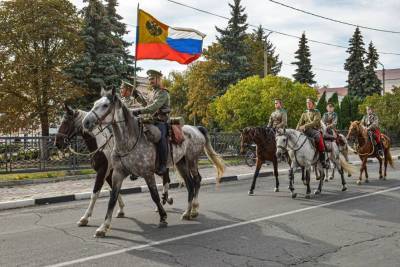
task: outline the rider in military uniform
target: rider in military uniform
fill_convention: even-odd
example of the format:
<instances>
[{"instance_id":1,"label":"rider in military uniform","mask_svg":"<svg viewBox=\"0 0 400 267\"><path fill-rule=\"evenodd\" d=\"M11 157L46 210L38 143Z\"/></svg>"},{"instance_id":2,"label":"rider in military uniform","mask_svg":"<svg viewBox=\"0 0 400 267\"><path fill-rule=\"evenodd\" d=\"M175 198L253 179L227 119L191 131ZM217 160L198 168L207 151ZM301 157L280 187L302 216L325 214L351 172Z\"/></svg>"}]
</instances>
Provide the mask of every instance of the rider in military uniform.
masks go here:
<instances>
[{"instance_id":1,"label":"rider in military uniform","mask_svg":"<svg viewBox=\"0 0 400 267\"><path fill-rule=\"evenodd\" d=\"M367 106L367 114L363 116L362 121L361 119L361 124L367 128L369 136L372 136L373 144L376 148L380 156L383 157L383 147L380 136L381 136L380 130L379 127L379 120L377 115L374 111L372 106Z\"/></svg>"},{"instance_id":2,"label":"rider in military uniform","mask_svg":"<svg viewBox=\"0 0 400 267\"><path fill-rule=\"evenodd\" d=\"M307 98L307 110L302 114L297 126L296 129L305 133L309 137L314 139L317 149L319 153L319 159L323 167L326 169L327 165L324 152L325 150L324 144L320 130L321 128L320 119L321 121L321 115L319 110L314 108L315 104L314 100L310 98Z\"/></svg>"},{"instance_id":3,"label":"rider in military uniform","mask_svg":"<svg viewBox=\"0 0 400 267\"><path fill-rule=\"evenodd\" d=\"M133 96L137 101L143 105L143 107L139 108L132 109L133 114L137 116L141 114L150 114L154 123L159 129L161 132L161 138L157 145L157 152L159 160L159 165L156 173L161 176L167 172L168 145L167 140L168 129L168 125L170 109L170 98L169 93L167 89L163 88L161 82L162 76L161 72L153 70L148 70L147 73L149 82L152 89L152 95L151 99L148 105L142 96L141 98L139 91L134 92Z\"/></svg>"},{"instance_id":4,"label":"rider in military uniform","mask_svg":"<svg viewBox=\"0 0 400 267\"><path fill-rule=\"evenodd\" d=\"M275 128L273 129L286 128L287 126L287 111L283 108L283 104L281 99L275 99L275 110L270 116L269 121L267 126L270 127Z\"/></svg>"},{"instance_id":5,"label":"rider in military uniform","mask_svg":"<svg viewBox=\"0 0 400 267\"><path fill-rule=\"evenodd\" d=\"M122 83L120 89L121 99L124 104L129 108L133 108L133 107L135 100L132 96L132 92L134 88L134 86L130 83L126 81L122 81Z\"/></svg>"},{"instance_id":6,"label":"rider in military uniform","mask_svg":"<svg viewBox=\"0 0 400 267\"><path fill-rule=\"evenodd\" d=\"M332 103L328 103L327 108L327 112L324 113L322 117L321 122L326 128L326 134L328 139L336 139L337 136L336 129L337 124L338 120L338 116L336 112L334 110L334 106Z\"/></svg>"}]
</instances>

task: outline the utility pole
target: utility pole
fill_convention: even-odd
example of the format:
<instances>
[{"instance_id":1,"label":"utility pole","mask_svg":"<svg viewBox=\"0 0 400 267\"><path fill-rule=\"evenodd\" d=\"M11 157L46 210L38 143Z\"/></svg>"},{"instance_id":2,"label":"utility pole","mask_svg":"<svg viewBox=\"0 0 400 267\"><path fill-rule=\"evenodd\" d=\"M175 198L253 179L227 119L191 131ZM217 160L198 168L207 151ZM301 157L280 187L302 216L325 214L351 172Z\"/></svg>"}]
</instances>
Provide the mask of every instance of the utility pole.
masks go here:
<instances>
[{"instance_id":1,"label":"utility pole","mask_svg":"<svg viewBox=\"0 0 400 267\"><path fill-rule=\"evenodd\" d=\"M384 64L382 64L379 60L378 62L382 67L382 95L384 95L385 91L385 69Z\"/></svg>"},{"instance_id":2,"label":"utility pole","mask_svg":"<svg viewBox=\"0 0 400 267\"><path fill-rule=\"evenodd\" d=\"M265 38L264 51L264 77L265 77L269 74L268 71L268 55L267 40L269 39L267 39L272 32L271 30L266 36Z\"/></svg>"}]
</instances>

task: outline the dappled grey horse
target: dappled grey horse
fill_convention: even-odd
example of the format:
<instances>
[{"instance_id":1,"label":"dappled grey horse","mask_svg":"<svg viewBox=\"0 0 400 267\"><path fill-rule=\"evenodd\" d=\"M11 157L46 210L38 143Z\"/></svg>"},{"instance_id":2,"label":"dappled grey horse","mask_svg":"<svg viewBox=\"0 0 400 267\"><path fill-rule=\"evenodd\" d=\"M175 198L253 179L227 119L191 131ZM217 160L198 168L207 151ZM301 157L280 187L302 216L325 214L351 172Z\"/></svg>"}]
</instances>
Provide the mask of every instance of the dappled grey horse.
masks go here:
<instances>
[{"instance_id":1,"label":"dappled grey horse","mask_svg":"<svg viewBox=\"0 0 400 267\"><path fill-rule=\"evenodd\" d=\"M96 230L96 237L104 237L111 225L112 214L124 179L127 175L132 174L140 176L144 178L149 189L152 199L157 206L160 218L159 226L163 227L167 226L167 215L163 207L160 202L160 198L156 186L154 174L156 169L156 151L155 144L146 139L144 133L144 127L138 117L133 116L132 112L124 105L115 93L115 89L107 92L102 91L102 97L94 103L93 107L83 120L83 125L86 129L90 130L99 125L111 125L114 136L114 145L111 157L112 163L114 170L112 176L112 188L105 220L103 224ZM169 166L175 165L181 177L183 178L188 191L188 206L185 212L183 213L182 218L188 220L197 216L199 207L198 196L201 181L201 177L198 168L198 161L204 150L217 169L217 183L223 175L224 169L224 165L222 160L212 147L207 132L206 128L186 125L183 128L185 140L181 145L172 145L172 152L168 161Z\"/></svg>"},{"instance_id":2,"label":"dappled grey horse","mask_svg":"<svg viewBox=\"0 0 400 267\"><path fill-rule=\"evenodd\" d=\"M315 194L320 194L322 190L323 180L325 175L324 170L318 159L318 152L315 146L313 145L311 140L304 134L293 129L279 129L276 134L277 156L279 159L286 153L288 153L291 160L291 163L289 171L289 187L293 199L298 195L294 191L294 171L299 167L305 167L305 176L303 181L307 188L305 197L310 198L311 189L310 188L310 179L311 167L314 166L320 171L317 172L321 175L318 188L315 192ZM351 173L353 172L352 166L348 164L344 158L340 153L335 143L334 142L330 149L330 158L336 166L337 165L342 177L342 191L347 190L343 174L343 169Z\"/></svg>"}]
</instances>

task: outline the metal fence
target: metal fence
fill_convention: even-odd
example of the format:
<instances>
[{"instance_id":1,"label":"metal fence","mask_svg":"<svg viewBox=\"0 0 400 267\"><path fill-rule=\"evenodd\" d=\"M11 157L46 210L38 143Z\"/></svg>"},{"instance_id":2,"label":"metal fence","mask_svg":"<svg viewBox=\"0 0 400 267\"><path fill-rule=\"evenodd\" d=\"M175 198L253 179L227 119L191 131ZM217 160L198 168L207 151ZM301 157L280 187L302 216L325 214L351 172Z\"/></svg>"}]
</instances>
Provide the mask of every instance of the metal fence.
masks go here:
<instances>
[{"instance_id":1,"label":"metal fence","mask_svg":"<svg viewBox=\"0 0 400 267\"><path fill-rule=\"evenodd\" d=\"M62 152L57 149L54 143L56 137L53 136L49 137L0 137L0 173L21 173L42 171L67 170L75 170L91 168L90 161L90 157L77 155L70 152ZM210 136L212 144L216 152L220 154L224 157L238 156L240 149L240 138L239 133L211 133ZM80 153L88 153L85 143L81 138L76 138L72 143L73 149ZM388 133L392 140L393 146L400 146L400 135ZM344 131L340 132L344 134L348 133Z\"/></svg>"}]
</instances>

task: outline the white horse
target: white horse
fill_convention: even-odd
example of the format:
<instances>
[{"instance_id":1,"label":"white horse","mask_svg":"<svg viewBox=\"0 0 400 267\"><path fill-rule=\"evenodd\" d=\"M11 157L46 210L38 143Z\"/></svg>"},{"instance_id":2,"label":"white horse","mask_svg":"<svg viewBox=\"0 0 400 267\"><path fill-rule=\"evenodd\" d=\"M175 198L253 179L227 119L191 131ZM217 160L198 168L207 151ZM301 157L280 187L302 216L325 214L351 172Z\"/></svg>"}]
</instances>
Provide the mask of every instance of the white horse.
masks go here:
<instances>
[{"instance_id":1,"label":"white horse","mask_svg":"<svg viewBox=\"0 0 400 267\"><path fill-rule=\"evenodd\" d=\"M276 134L277 153L277 157L280 158L286 153L288 153L291 160L291 163L289 173L289 187L293 199L298 195L294 191L294 171L299 167L304 167L305 171L305 176L303 182L307 186L305 198L310 198L311 191L310 186L310 179L311 167L314 165L321 175L318 188L313 194L321 194L324 175L324 169L318 159L318 151L309 138L301 132L291 129L279 129ZM348 172L353 172L352 166L347 163L343 156L339 152L337 145L334 142L331 147L327 149L330 153L332 162L340 168L338 168L342 178L342 191L347 190L346 183L344 179L343 170L344 169Z\"/></svg>"},{"instance_id":2,"label":"white horse","mask_svg":"<svg viewBox=\"0 0 400 267\"><path fill-rule=\"evenodd\" d=\"M148 186L152 199L157 206L160 218L160 227L167 227L166 219L167 215L163 207L160 202L160 198L156 186L154 174L156 169L156 149L155 144L146 139L143 133L143 124L121 101L115 93L115 88L110 92L102 92L103 97L96 101L93 107L83 120L83 125L86 129L90 130L99 125L111 125L114 136L114 145L111 157L112 163L114 170L112 176L112 190L104 223L96 230L96 237L104 237L111 225L112 214L124 179L127 175L132 174L137 175L144 178ZM217 169L217 182L222 177L224 170L224 165L222 160L216 153L212 147L205 128L186 125L183 128L185 140L181 145L172 145L172 154L174 155L169 157L169 166L175 165L182 178L184 179L188 192L188 206L181 218L188 220L198 216L198 195L201 182L201 178L198 168L198 160L204 151Z\"/></svg>"}]
</instances>

